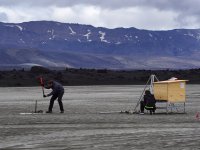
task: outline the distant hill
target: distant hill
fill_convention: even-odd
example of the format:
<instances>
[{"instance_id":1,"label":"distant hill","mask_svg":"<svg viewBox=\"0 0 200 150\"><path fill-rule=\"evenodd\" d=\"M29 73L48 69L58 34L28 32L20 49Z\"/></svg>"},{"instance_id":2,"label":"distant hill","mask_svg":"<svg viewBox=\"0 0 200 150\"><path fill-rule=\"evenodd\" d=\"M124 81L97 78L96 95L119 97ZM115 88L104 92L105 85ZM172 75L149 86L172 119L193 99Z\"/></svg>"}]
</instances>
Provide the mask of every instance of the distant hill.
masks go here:
<instances>
[{"instance_id":1,"label":"distant hill","mask_svg":"<svg viewBox=\"0 0 200 150\"><path fill-rule=\"evenodd\" d=\"M17 24L9 23L0 23L0 68L30 67L35 65L49 67L62 67L85 68L97 68L120 69L179 69L200 68L200 60L199 56L200 52L200 29L178 29L166 31L157 31L141 30L134 28L121 28L111 29L99 27L94 27L90 25L85 25L64 23L45 21L38 21L34 22L26 22Z\"/></svg>"}]
</instances>

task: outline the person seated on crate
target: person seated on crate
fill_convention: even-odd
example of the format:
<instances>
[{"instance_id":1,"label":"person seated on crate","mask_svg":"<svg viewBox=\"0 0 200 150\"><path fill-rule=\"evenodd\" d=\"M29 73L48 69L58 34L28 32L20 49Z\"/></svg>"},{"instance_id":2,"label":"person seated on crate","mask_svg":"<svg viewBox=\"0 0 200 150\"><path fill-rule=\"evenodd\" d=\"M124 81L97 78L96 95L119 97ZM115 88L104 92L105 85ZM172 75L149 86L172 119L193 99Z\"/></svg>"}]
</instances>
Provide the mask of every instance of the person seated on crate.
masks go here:
<instances>
[{"instance_id":1,"label":"person seated on crate","mask_svg":"<svg viewBox=\"0 0 200 150\"><path fill-rule=\"evenodd\" d=\"M150 112L150 114L155 113L156 107L156 101L154 95L151 94L149 90L146 90L145 93L143 100L144 98L144 100L140 102L140 114L144 114L144 109L151 111Z\"/></svg>"}]
</instances>

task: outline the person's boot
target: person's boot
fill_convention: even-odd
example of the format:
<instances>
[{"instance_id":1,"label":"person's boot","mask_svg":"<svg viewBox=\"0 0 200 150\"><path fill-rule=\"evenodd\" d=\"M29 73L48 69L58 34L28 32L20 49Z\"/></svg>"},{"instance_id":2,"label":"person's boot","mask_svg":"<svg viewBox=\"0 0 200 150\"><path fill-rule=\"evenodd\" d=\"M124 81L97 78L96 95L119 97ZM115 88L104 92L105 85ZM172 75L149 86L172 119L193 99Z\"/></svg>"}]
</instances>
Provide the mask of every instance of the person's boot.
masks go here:
<instances>
[{"instance_id":1,"label":"person's boot","mask_svg":"<svg viewBox=\"0 0 200 150\"><path fill-rule=\"evenodd\" d=\"M152 115L152 110L150 110L150 115Z\"/></svg>"},{"instance_id":2,"label":"person's boot","mask_svg":"<svg viewBox=\"0 0 200 150\"><path fill-rule=\"evenodd\" d=\"M48 111L50 110L46 111L46 113L52 113L52 111Z\"/></svg>"},{"instance_id":3,"label":"person's boot","mask_svg":"<svg viewBox=\"0 0 200 150\"><path fill-rule=\"evenodd\" d=\"M155 114L155 110L151 111L154 113L152 114Z\"/></svg>"},{"instance_id":4,"label":"person's boot","mask_svg":"<svg viewBox=\"0 0 200 150\"><path fill-rule=\"evenodd\" d=\"M60 112L60 113L64 113L64 110L63 110L61 111Z\"/></svg>"},{"instance_id":5,"label":"person's boot","mask_svg":"<svg viewBox=\"0 0 200 150\"><path fill-rule=\"evenodd\" d=\"M140 112L140 115L144 115L144 112Z\"/></svg>"}]
</instances>

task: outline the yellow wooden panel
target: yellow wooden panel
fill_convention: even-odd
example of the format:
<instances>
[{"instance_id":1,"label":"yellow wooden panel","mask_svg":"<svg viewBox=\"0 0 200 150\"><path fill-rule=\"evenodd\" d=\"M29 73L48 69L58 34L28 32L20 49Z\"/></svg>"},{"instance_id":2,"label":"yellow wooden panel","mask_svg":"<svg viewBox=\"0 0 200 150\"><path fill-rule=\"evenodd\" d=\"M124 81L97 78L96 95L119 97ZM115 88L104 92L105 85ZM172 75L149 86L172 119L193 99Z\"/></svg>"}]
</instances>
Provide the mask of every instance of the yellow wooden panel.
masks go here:
<instances>
[{"instance_id":1,"label":"yellow wooden panel","mask_svg":"<svg viewBox=\"0 0 200 150\"><path fill-rule=\"evenodd\" d=\"M168 101L171 102L185 102L185 82L176 82L168 84Z\"/></svg>"},{"instance_id":2,"label":"yellow wooden panel","mask_svg":"<svg viewBox=\"0 0 200 150\"><path fill-rule=\"evenodd\" d=\"M154 84L153 88L154 86L154 95L156 100L168 100L168 96L167 85L169 84L165 83L160 83L162 84L157 83L155 84Z\"/></svg>"}]
</instances>

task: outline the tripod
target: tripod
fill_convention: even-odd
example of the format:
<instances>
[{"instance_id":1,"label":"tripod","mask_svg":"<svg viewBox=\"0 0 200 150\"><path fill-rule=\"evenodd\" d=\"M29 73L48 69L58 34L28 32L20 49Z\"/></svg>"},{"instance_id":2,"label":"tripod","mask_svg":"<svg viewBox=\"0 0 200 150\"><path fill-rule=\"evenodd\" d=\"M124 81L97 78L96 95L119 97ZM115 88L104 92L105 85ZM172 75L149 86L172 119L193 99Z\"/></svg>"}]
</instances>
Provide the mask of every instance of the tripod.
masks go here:
<instances>
[{"instance_id":1,"label":"tripod","mask_svg":"<svg viewBox=\"0 0 200 150\"><path fill-rule=\"evenodd\" d=\"M148 89L149 89L151 93L154 93L153 88L153 84L155 80L159 81L157 77L155 75L151 75L146 83L146 84L143 90L141 95L140 96L139 100L137 102L133 112L137 112L137 107L139 106L140 102L142 99L147 88Z\"/></svg>"}]
</instances>

